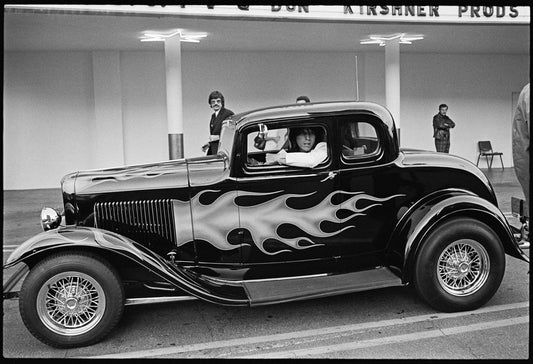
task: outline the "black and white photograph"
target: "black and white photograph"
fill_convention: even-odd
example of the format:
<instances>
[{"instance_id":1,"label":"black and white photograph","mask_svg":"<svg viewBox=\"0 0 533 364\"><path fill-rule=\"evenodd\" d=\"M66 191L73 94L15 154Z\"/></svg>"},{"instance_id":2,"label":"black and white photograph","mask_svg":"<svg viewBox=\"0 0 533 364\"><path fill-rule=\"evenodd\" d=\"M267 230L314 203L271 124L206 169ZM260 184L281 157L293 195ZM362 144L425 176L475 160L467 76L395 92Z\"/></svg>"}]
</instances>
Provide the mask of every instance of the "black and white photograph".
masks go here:
<instances>
[{"instance_id":1,"label":"black and white photograph","mask_svg":"<svg viewBox=\"0 0 533 364\"><path fill-rule=\"evenodd\" d=\"M3 101L3 359L160 359L527 360L530 356L530 242L529 238L530 132L530 5L352 5L48 4L15 2L4 4Z\"/></svg>"}]
</instances>

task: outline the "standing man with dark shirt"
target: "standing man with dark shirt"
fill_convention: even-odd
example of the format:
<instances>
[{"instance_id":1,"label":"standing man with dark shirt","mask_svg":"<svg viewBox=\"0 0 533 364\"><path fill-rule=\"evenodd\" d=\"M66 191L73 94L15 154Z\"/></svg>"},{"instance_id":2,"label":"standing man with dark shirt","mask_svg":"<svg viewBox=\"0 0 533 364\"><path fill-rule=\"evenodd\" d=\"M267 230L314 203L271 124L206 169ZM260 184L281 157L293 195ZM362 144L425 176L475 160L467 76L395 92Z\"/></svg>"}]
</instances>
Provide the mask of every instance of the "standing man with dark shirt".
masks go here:
<instances>
[{"instance_id":1,"label":"standing man with dark shirt","mask_svg":"<svg viewBox=\"0 0 533 364\"><path fill-rule=\"evenodd\" d=\"M210 124L210 135L208 143L204 144L202 147L202 151L207 151L207 155L216 155L218 150L220 134L223 120L235 114L230 110L225 108L224 96L218 91L214 91L210 93L208 99L208 103L214 111L211 117Z\"/></svg>"},{"instance_id":2,"label":"standing man with dark shirt","mask_svg":"<svg viewBox=\"0 0 533 364\"><path fill-rule=\"evenodd\" d=\"M434 132L433 136L435 140L436 151L438 152L449 153L450 143L450 133L449 129L455 127L455 123L446 115L448 108L447 104L440 104L439 107L439 113L433 117L433 126Z\"/></svg>"}]
</instances>

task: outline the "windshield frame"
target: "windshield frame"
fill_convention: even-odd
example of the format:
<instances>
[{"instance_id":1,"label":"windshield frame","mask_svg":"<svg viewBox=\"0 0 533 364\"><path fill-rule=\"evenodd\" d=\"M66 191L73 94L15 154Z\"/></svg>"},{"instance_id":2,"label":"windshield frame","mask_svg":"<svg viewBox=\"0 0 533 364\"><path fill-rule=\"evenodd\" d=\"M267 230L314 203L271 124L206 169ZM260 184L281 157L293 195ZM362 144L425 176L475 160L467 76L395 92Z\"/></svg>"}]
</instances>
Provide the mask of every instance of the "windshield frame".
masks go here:
<instances>
[{"instance_id":1,"label":"windshield frame","mask_svg":"<svg viewBox=\"0 0 533 364\"><path fill-rule=\"evenodd\" d=\"M217 155L221 156L228 161L228 168L231 168L232 161L232 157L234 150L234 145L236 130L236 122L231 118L227 118L229 119L224 120L222 126L220 135L219 144Z\"/></svg>"}]
</instances>

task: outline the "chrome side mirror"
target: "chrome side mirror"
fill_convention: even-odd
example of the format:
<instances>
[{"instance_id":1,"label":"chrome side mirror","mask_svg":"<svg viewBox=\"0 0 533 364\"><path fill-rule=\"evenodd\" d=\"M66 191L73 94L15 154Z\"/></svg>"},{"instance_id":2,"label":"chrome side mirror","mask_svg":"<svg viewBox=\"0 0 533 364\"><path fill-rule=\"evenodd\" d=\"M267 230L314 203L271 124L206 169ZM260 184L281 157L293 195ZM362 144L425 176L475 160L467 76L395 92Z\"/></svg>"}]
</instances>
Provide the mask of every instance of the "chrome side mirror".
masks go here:
<instances>
[{"instance_id":1,"label":"chrome side mirror","mask_svg":"<svg viewBox=\"0 0 533 364\"><path fill-rule=\"evenodd\" d=\"M46 207L44 207L41 212L41 225L44 231L47 231L59 227L62 218L59 212L52 208Z\"/></svg>"}]
</instances>

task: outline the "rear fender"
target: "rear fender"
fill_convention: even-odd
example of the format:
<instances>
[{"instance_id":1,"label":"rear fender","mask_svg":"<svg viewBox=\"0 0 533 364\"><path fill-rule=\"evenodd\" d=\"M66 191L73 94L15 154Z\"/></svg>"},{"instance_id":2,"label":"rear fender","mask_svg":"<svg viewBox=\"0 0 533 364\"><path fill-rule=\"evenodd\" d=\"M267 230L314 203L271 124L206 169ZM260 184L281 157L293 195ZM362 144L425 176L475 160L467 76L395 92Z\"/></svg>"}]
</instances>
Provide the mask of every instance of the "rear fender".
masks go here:
<instances>
[{"instance_id":1,"label":"rear fender","mask_svg":"<svg viewBox=\"0 0 533 364\"><path fill-rule=\"evenodd\" d=\"M442 222L452 217L463 216L477 219L485 223L495 231L501 240L507 254L529 263L529 259L520 248L502 212L494 205L488 201L467 191L457 190L446 190L434 195L430 198L415 205L402 217L389 242L387 254L387 259L390 265L401 270L403 284L409 282L414 261L424 239L432 229Z\"/></svg>"},{"instance_id":2,"label":"rear fender","mask_svg":"<svg viewBox=\"0 0 533 364\"><path fill-rule=\"evenodd\" d=\"M126 237L109 231L90 227L68 226L41 233L27 240L10 255L4 267L9 268L21 262L29 262L55 251L71 250L77 248L93 248L93 251L102 250L123 256L152 272L178 288L194 296L214 303L232 305L247 305L248 301L245 294L227 297L220 294L216 287L211 287L207 285L195 275L165 260L145 247Z\"/></svg>"}]
</instances>

